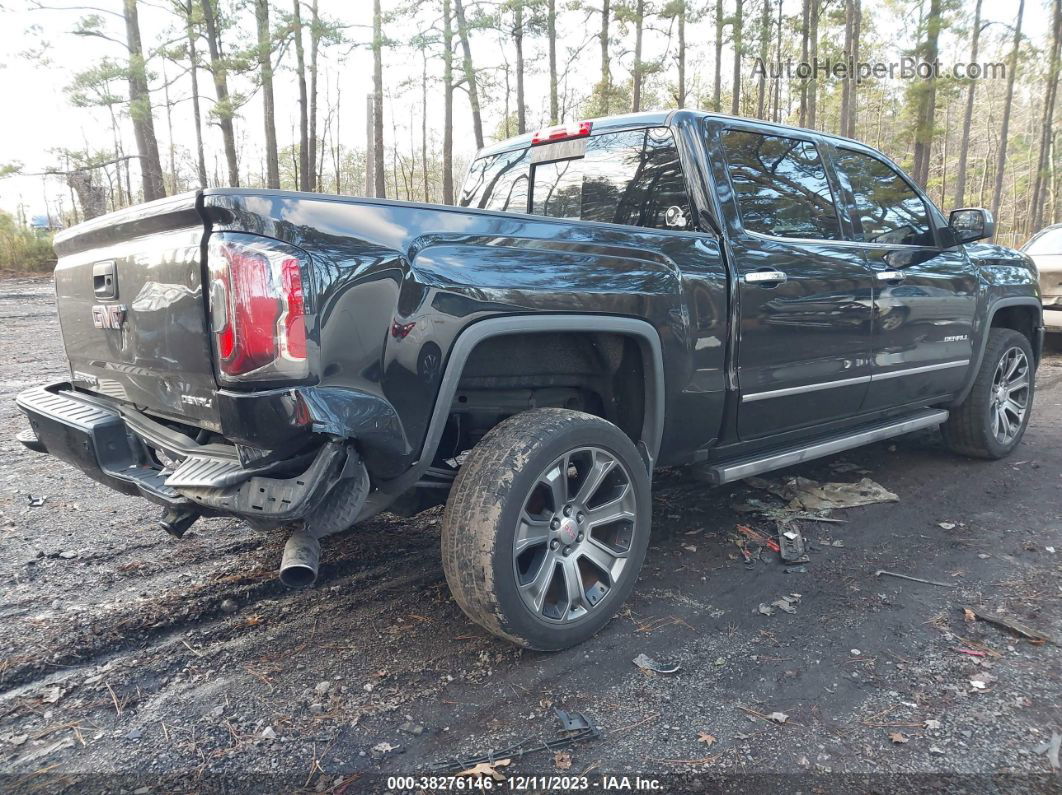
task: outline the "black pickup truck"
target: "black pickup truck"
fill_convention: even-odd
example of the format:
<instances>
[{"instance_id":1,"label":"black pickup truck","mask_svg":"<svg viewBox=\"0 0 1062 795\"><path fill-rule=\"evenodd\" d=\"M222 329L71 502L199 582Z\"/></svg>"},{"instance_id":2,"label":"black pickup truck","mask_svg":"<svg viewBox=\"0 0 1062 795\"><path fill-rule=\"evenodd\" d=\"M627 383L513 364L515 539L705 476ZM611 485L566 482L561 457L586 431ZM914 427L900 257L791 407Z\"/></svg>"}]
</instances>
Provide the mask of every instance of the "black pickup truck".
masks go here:
<instances>
[{"instance_id":1,"label":"black pickup truck","mask_svg":"<svg viewBox=\"0 0 1062 795\"><path fill-rule=\"evenodd\" d=\"M948 220L897 166L866 145L813 131L684 110L599 119L514 138L478 152L456 207L253 189L210 189L131 208L74 227L57 237L56 293L71 379L26 391L17 398L32 427L19 436L27 446L73 464L104 484L162 505L164 527L178 537L201 515L236 515L263 529L284 526L291 533L280 574L289 585L309 585L316 579L321 538L385 509L413 511L446 501L441 557L454 598L471 618L492 632L528 647L557 650L582 641L606 623L633 589L648 546L653 468L697 464L718 484L938 424L947 445L960 454L998 459L1017 446L1028 422L1044 330L1036 272L1028 256L977 240L993 237L993 219L983 209L955 209Z\"/></svg>"}]
</instances>

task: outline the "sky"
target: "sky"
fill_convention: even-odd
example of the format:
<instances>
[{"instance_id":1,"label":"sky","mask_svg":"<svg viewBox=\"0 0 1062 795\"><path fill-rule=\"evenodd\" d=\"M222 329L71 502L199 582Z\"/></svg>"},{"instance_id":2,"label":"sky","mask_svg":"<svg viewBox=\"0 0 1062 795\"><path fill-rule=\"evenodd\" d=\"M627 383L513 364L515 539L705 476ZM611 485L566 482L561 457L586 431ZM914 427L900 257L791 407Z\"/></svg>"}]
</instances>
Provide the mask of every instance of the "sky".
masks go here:
<instances>
[{"instance_id":1,"label":"sky","mask_svg":"<svg viewBox=\"0 0 1062 795\"><path fill-rule=\"evenodd\" d=\"M9 121L0 128L0 164L18 161L32 174L58 164L50 148L103 148L112 145L107 111L72 108L63 93L73 74L107 56L120 57L117 45L68 33L85 11L68 9L78 0L43 0L64 10L30 10L26 0L0 0L0 106L9 110ZM364 147L365 96L371 89L372 61L366 43L371 35L372 0L320 0L321 13L348 24L347 36L359 45L330 51L322 65L321 84L342 87L340 127L345 147ZM392 48L384 52L384 80L393 97L385 108L385 137L390 145L393 121L407 150L411 117L419 137L421 61L417 54L408 48ZM585 43L569 75L570 85L583 90L597 81L601 62L596 40L588 41L600 26L596 16L584 24L585 12L563 14L559 58ZM60 200L69 207L68 191L59 179L24 176L0 180L0 208L13 213L21 203L27 215L44 214L46 197L53 211ZM547 124L548 97L547 63L544 37L527 40L529 126ZM863 0L864 12L875 19L866 37L878 37L899 58L898 43L911 41L914 22L893 11L901 3ZM690 79L709 83L714 35L710 18L687 26ZM281 146L290 141L298 118L298 101L290 71L277 77L277 128ZM261 159L261 100L255 96L242 110L236 123L238 144L252 160ZM477 67L489 68L514 57L512 43L489 32L473 38L473 54ZM175 19L161 10L163 0L140 0L140 21L145 45L162 40ZM468 104L459 90L455 100L455 160L467 163L475 151ZM174 85L173 96L181 99L173 118L175 140L189 151L194 142L187 78ZM1049 29L1048 0L1028 0L1024 28L1037 40ZM484 103L484 128L489 139L503 115L500 87ZM1017 4L987 0L983 13L987 19L1012 23ZM214 157L219 158L217 171L222 172L220 131L214 125L206 129L208 172L214 171ZM664 53L667 43L663 32L647 31L645 45L646 60ZM399 40L414 32L410 19L394 18L384 32ZM436 82L429 94L429 122L442 119L442 93ZM165 116L157 109L155 123L165 170L168 142ZM613 69L622 79L630 65L629 40L614 48L622 65ZM22 53L47 40L47 66ZM207 72L200 72L200 93L211 97L213 88ZM120 0L94 0L97 6L121 11ZM724 52L724 85L729 84L732 54ZM800 0L785 0L786 15L799 13ZM437 59L428 61L429 74L439 77L442 63ZM759 0L745 0L746 15L757 14ZM133 151L132 129L127 124L126 151ZM968 45L955 40L951 60ZM436 128L430 144L437 148L442 132ZM384 0L385 11L399 3ZM405 81L412 81L412 88L400 88Z\"/></svg>"}]
</instances>

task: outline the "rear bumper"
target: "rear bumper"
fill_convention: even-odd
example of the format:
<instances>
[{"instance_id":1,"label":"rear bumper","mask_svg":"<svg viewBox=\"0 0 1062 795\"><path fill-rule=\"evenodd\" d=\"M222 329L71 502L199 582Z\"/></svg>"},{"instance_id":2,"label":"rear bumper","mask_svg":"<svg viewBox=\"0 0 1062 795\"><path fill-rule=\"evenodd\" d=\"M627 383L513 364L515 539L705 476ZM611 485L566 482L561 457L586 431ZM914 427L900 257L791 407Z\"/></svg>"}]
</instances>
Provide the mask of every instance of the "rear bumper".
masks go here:
<instances>
[{"instance_id":1,"label":"rear bumper","mask_svg":"<svg viewBox=\"0 0 1062 795\"><path fill-rule=\"evenodd\" d=\"M17 396L17 406L27 415L31 431L18 434L19 441L32 450L49 454L72 465L94 479L122 493L142 496L165 507L190 509L205 514L234 515L277 524L308 517L340 480L353 477L366 478L359 456L347 443L333 441L322 444L318 450L294 461L258 469L244 468L234 451L219 445L197 445L191 439L103 399L73 390L67 382L29 389ZM155 451L181 462L171 469L160 464Z\"/></svg>"}]
</instances>

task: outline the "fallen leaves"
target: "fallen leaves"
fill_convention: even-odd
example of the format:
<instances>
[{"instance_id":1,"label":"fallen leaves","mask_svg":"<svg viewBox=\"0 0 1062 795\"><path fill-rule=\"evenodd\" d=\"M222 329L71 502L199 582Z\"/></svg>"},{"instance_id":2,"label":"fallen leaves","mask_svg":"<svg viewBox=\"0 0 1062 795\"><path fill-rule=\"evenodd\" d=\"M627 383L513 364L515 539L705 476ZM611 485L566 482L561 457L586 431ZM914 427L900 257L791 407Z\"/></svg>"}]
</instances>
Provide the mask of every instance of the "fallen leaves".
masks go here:
<instances>
[{"instance_id":1,"label":"fallen leaves","mask_svg":"<svg viewBox=\"0 0 1062 795\"><path fill-rule=\"evenodd\" d=\"M904 744L908 743L910 738L906 735L901 732L893 732L888 735L890 740L895 744Z\"/></svg>"},{"instance_id":2,"label":"fallen leaves","mask_svg":"<svg viewBox=\"0 0 1062 795\"><path fill-rule=\"evenodd\" d=\"M713 735L704 731L698 731L698 741L704 743L706 746L710 747L715 743L717 738Z\"/></svg>"},{"instance_id":3,"label":"fallen leaves","mask_svg":"<svg viewBox=\"0 0 1062 795\"><path fill-rule=\"evenodd\" d=\"M506 780L505 774L497 768L508 766L512 763L510 759L501 759L492 763L482 762L471 767L456 774L457 777L464 777L480 779L485 779L489 778L498 782Z\"/></svg>"},{"instance_id":4,"label":"fallen leaves","mask_svg":"<svg viewBox=\"0 0 1062 795\"><path fill-rule=\"evenodd\" d=\"M569 770L572 766L572 759L571 754L565 751L557 751L554 755L554 765L557 770Z\"/></svg>"}]
</instances>

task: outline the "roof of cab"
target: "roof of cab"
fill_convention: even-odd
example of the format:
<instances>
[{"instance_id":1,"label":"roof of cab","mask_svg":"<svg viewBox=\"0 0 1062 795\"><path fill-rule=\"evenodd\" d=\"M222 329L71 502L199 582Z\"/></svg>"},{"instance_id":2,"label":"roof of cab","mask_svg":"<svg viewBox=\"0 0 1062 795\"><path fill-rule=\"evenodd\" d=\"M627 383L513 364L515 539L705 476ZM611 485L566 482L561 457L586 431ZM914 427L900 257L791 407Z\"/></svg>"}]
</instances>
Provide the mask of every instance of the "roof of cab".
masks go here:
<instances>
[{"instance_id":1,"label":"roof of cab","mask_svg":"<svg viewBox=\"0 0 1062 795\"><path fill-rule=\"evenodd\" d=\"M736 121L782 132L794 131L867 147L863 142L826 132L757 119L712 112L688 109L677 109L666 111L650 111L595 118L586 120L592 122L594 133L605 131L657 126L668 126L677 118L708 118ZM530 132L486 146L477 152L476 158L501 152L530 146L535 132Z\"/></svg>"}]
</instances>

